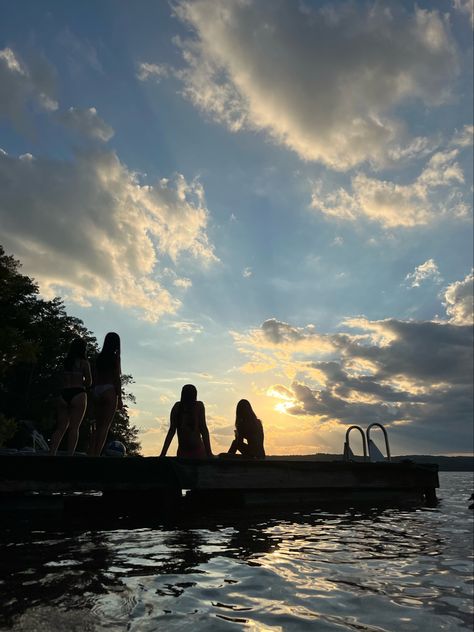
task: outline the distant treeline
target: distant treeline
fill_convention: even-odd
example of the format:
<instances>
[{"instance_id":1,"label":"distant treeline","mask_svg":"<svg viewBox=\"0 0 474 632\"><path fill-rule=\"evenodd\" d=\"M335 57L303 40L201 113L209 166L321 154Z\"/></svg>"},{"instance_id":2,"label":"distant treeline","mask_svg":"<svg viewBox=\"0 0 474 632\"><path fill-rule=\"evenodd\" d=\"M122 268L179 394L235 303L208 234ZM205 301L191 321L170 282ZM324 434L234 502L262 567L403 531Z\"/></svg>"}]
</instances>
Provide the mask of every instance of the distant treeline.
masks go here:
<instances>
[{"instance_id":1,"label":"distant treeline","mask_svg":"<svg viewBox=\"0 0 474 632\"><path fill-rule=\"evenodd\" d=\"M408 460L421 464L429 463L438 464L440 471L474 471L474 456L442 456L420 455L400 455L398 456L392 456L392 461L397 462ZM268 459L303 460L311 460L326 461L343 460L342 454L335 454L319 453L311 455L269 456Z\"/></svg>"},{"instance_id":2,"label":"distant treeline","mask_svg":"<svg viewBox=\"0 0 474 632\"><path fill-rule=\"evenodd\" d=\"M441 456L419 455L409 455L405 456L396 456L392 457L392 461L401 461L405 459L408 459L420 464L427 463L434 463L438 464L440 471L474 471L474 456Z\"/></svg>"}]
</instances>

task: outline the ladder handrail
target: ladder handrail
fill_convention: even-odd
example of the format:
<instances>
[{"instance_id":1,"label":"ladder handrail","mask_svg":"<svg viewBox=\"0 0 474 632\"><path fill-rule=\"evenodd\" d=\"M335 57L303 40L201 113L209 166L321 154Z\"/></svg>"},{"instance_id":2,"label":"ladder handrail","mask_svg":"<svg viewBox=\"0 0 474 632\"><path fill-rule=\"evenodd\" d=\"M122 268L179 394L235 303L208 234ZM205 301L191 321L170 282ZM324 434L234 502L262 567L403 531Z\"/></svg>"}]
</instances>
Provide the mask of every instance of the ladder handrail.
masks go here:
<instances>
[{"instance_id":1,"label":"ladder handrail","mask_svg":"<svg viewBox=\"0 0 474 632\"><path fill-rule=\"evenodd\" d=\"M391 456L387 432L385 428L381 423L375 422L371 424L367 428L366 432L367 438L367 444L370 445L370 432L371 428L375 427L379 427L383 432L385 440L385 444L387 456L387 460L391 462Z\"/></svg>"},{"instance_id":2,"label":"ladder handrail","mask_svg":"<svg viewBox=\"0 0 474 632\"><path fill-rule=\"evenodd\" d=\"M367 460L367 448L366 437L363 430L360 426L356 425L352 425L347 429L345 439L345 447L346 445L348 450L350 449L349 436L350 432L354 429L358 429L361 434L362 438L362 443L364 456L364 460Z\"/></svg>"}]
</instances>

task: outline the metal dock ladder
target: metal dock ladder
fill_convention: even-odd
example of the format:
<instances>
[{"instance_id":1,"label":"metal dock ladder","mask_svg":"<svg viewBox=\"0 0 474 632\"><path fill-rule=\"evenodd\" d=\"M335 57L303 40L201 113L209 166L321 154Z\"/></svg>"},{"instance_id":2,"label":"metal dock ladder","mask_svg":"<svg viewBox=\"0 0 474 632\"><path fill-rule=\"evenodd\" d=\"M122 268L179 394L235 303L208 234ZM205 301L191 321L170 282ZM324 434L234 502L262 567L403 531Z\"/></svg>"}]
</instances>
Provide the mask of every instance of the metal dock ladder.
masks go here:
<instances>
[{"instance_id":1,"label":"metal dock ladder","mask_svg":"<svg viewBox=\"0 0 474 632\"><path fill-rule=\"evenodd\" d=\"M383 460L391 461L391 456L387 432L383 425L376 422L369 425L366 431L368 448L369 456L369 461L385 461ZM382 431L384 435L386 452L386 459L376 445L370 438L370 430L374 427L379 427Z\"/></svg>"},{"instance_id":2,"label":"metal dock ladder","mask_svg":"<svg viewBox=\"0 0 474 632\"><path fill-rule=\"evenodd\" d=\"M349 436L351 431L355 429L359 431L362 437L363 459L365 461L379 462L380 461L391 461L391 456L387 432L382 424L376 422L369 425L365 434L361 427L357 425L353 425L348 428L346 432L344 445L343 458L345 461L354 460L354 455L350 446ZM385 457L370 437L370 432L373 427L377 427L381 429L384 435L386 452L386 459Z\"/></svg>"},{"instance_id":3,"label":"metal dock ladder","mask_svg":"<svg viewBox=\"0 0 474 632\"><path fill-rule=\"evenodd\" d=\"M352 425L347 429L345 439L343 457L345 461L353 460L354 455L350 447L349 438L350 432L355 429L361 433L364 459L365 462L367 459L367 447L366 438L364 432L360 426L356 425Z\"/></svg>"}]
</instances>

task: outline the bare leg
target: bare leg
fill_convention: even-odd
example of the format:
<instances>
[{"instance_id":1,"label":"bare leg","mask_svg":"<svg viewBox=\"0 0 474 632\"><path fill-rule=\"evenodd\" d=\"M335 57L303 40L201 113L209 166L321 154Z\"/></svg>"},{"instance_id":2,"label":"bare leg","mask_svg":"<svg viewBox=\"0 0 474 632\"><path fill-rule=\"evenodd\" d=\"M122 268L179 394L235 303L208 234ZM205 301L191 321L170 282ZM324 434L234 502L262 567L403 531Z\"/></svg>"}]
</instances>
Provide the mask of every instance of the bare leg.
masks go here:
<instances>
[{"instance_id":1,"label":"bare leg","mask_svg":"<svg viewBox=\"0 0 474 632\"><path fill-rule=\"evenodd\" d=\"M236 453L238 448L238 444L236 439L235 438L232 442L230 447L228 451L228 454L234 454Z\"/></svg>"},{"instance_id":2,"label":"bare leg","mask_svg":"<svg viewBox=\"0 0 474 632\"><path fill-rule=\"evenodd\" d=\"M241 442L238 449L240 449L239 450L243 456L253 456L253 455L249 449L248 445L244 442Z\"/></svg>"},{"instance_id":3,"label":"bare leg","mask_svg":"<svg viewBox=\"0 0 474 632\"><path fill-rule=\"evenodd\" d=\"M100 456L106 440L117 406L117 401L118 399L114 389L109 389L102 394L96 404L95 408L96 416L96 426L91 439L91 444L89 454L92 456Z\"/></svg>"},{"instance_id":4,"label":"bare leg","mask_svg":"<svg viewBox=\"0 0 474 632\"><path fill-rule=\"evenodd\" d=\"M87 404L87 397L86 393L81 393L72 398L72 400L69 409L69 413L68 446L68 451L69 455L73 455L77 445L79 434L79 428L84 416Z\"/></svg>"},{"instance_id":5,"label":"bare leg","mask_svg":"<svg viewBox=\"0 0 474 632\"><path fill-rule=\"evenodd\" d=\"M57 419L58 421L56 429L53 434L51 439L50 454L52 455L56 455L58 448L65 433L69 425L69 410L68 406L61 396L58 400L58 406Z\"/></svg>"}]
</instances>

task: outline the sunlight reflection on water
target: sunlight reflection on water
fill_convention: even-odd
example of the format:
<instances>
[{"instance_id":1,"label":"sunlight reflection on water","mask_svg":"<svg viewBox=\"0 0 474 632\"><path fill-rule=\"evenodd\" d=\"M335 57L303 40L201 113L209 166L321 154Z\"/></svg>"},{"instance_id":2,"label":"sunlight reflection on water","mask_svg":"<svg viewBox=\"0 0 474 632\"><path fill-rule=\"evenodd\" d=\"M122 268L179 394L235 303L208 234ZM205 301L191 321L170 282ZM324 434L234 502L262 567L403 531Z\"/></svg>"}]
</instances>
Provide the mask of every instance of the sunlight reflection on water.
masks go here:
<instances>
[{"instance_id":1,"label":"sunlight reflection on water","mask_svg":"<svg viewBox=\"0 0 474 632\"><path fill-rule=\"evenodd\" d=\"M191 623L194 630L305 630L309 629L390 631L439 630L472 630L473 512L467 508L472 486L472 473L441 473L440 505L436 509L348 511L339 514L317 511L263 519L237 516L213 526L210 518L194 524L130 530L20 533L5 530L0 536L1 630L95 631L110 630L150 631L155 630L180 630Z\"/></svg>"}]
</instances>

